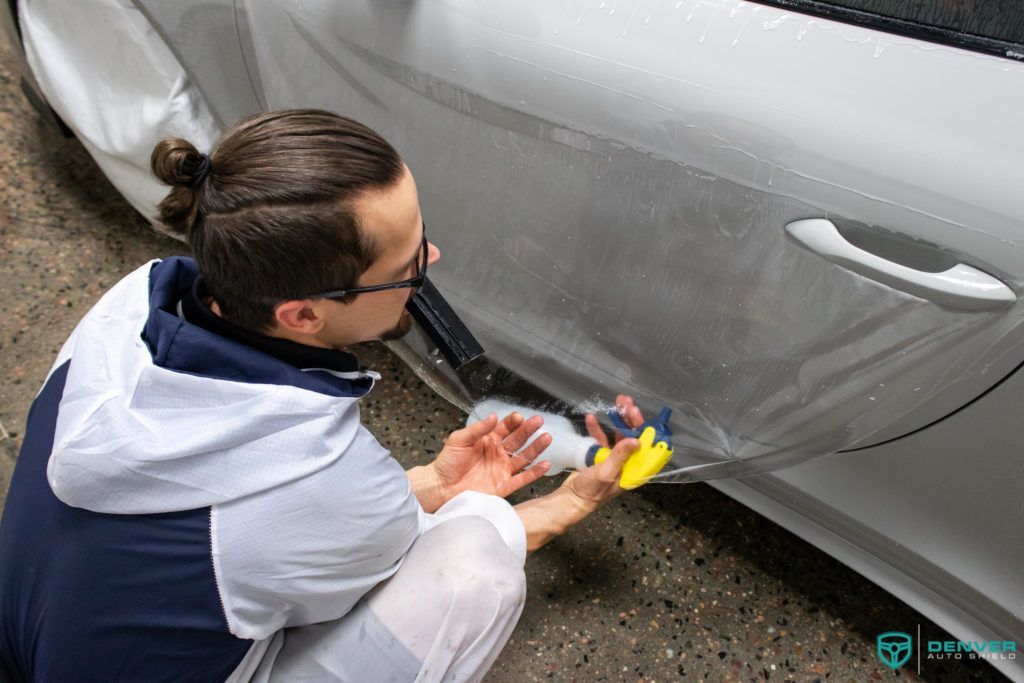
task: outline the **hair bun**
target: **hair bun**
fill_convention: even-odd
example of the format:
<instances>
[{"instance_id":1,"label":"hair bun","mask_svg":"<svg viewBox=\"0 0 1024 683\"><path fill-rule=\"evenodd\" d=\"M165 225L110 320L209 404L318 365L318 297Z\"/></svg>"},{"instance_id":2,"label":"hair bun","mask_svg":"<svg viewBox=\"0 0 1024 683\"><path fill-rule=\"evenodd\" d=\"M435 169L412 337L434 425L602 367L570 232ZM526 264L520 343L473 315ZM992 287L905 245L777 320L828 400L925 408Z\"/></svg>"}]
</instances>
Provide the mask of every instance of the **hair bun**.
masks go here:
<instances>
[{"instance_id":1,"label":"hair bun","mask_svg":"<svg viewBox=\"0 0 1024 683\"><path fill-rule=\"evenodd\" d=\"M150 160L152 172L162 183L175 187L191 188L203 180L209 171L209 159L198 151L190 142L180 138L165 138L154 147Z\"/></svg>"},{"instance_id":2,"label":"hair bun","mask_svg":"<svg viewBox=\"0 0 1024 683\"><path fill-rule=\"evenodd\" d=\"M196 221L200 196L194 189L205 177L209 170L209 160L187 141L179 138L167 138L162 140L154 147L150 160L152 172L164 184L172 186L172 190L159 205L158 219L166 233L179 238L188 238Z\"/></svg>"}]
</instances>

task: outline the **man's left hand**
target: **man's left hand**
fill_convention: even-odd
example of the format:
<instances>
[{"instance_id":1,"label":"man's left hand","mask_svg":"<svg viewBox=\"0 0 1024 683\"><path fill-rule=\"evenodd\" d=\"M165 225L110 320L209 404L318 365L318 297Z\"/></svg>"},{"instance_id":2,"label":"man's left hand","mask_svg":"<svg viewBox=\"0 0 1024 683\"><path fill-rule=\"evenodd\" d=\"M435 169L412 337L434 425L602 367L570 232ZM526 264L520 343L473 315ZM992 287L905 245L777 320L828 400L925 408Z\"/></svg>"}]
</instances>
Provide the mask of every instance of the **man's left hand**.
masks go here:
<instances>
[{"instance_id":1,"label":"man's left hand","mask_svg":"<svg viewBox=\"0 0 1024 683\"><path fill-rule=\"evenodd\" d=\"M501 420L494 414L465 428L451 433L442 451L431 465L409 471L412 488L426 511L433 511L463 491L472 490L504 497L521 488L532 483L549 470L551 464L545 460L530 468L530 464L552 443L550 434L542 434L525 448L522 447L543 424L543 418L535 415L526 421L517 411Z\"/></svg>"}]
</instances>

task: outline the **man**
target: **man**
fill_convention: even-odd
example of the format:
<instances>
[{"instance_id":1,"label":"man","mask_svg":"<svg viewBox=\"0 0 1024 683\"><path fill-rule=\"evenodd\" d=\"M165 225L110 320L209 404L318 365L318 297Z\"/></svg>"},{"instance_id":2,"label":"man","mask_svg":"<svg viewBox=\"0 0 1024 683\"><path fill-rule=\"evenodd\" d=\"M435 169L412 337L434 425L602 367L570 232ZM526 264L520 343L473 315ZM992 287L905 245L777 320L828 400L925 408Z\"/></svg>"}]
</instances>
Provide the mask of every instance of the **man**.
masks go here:
<instances>
[{"instance_id":1,"label":"man","mask_svg":"<svg viewBox=\"0 0 1024 683\"><path fill-rule=\"evenodd\" d=\"M343 349L356 342L401 336L411 325L404 304L440 253L427 239L413 176L392 147L367 127L327 112L294 110L251 116L227 131L208 158L183 139L163 140L152 153L153 173L173 188L160 207L166 227L188 238L196 258L150 262L114 286L74 329L33 406L0 529L0 608L2 661L15 679L65 681L158 680L478 680L507 642L523 605L525 555L576 523L619 492L618 475L637 441L622 439L605 462L571 477L554 493L512 507L502 498L544 474L544 464L526 469L549 442L548 436L515 453L539 427L539 418L491 417L451 434L434 464L405 472L359 423L358 401L377 379ZM620 404L630 425L641 422L638 410L624 397Z\"/></svg>"}]
</instances>

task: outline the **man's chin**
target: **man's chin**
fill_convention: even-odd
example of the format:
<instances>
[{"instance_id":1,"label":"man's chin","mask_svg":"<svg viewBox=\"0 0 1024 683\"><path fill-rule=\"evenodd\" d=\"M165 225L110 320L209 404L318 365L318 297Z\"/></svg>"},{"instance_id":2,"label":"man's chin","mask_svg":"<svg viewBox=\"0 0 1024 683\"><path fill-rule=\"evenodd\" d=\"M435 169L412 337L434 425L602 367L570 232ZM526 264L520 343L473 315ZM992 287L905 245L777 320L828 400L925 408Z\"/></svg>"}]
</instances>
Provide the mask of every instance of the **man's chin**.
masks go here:
<instances>
[{"instance_id":1,"label":"man's chin","mask_svg":"<svg viewBox=\"0 0 1024 683\"><path fill-rule=\"evenodd\" d=\"M380 337L380 341L388 341L400 339L406 335L411 329L413 322L411 314L404 310L398 322L393 328L384 332Z\"/></svg>"}]
</instances>

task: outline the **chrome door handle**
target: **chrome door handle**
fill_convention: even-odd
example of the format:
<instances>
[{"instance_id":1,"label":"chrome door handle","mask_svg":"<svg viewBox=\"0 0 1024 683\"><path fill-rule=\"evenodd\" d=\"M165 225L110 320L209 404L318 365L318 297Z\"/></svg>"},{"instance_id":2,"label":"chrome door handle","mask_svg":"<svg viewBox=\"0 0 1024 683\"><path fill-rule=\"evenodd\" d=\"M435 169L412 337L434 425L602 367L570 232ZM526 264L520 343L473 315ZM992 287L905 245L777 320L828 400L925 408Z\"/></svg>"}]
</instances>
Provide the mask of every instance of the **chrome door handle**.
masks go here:
<instances>
[{"instance_id":1,"label":"chrome door handle","mask_svg":"<svg viewBox=\"0 0 1024 683\"><path fill-rule=\"evenodd\" d=\"M795 221L786 226L787 233L800 244L828 260L849 270L915 296L953 307L970 310L994 310L1016 302L1016 295L1006 284L986 273L961 262L943 272L926 272L899 264L859 248L845 239L830 220L817 218Z\"/></svg>"}]
</instances>

